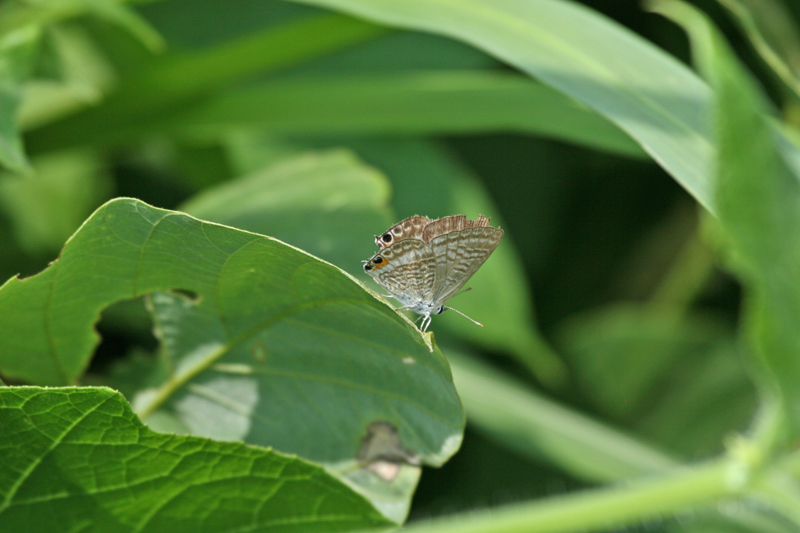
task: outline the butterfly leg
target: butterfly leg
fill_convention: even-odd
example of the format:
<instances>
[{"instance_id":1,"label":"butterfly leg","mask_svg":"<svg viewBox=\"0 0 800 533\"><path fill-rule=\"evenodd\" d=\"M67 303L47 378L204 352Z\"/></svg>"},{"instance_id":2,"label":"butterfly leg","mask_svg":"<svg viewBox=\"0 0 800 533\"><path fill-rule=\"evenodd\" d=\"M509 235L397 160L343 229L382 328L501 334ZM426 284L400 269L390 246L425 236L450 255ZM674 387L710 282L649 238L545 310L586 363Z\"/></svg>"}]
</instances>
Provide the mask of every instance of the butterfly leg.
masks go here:
<instances>
[{"instance_id":1,"label":"butterfly leg","mask_svg":"<svg viewBox=\"0 0 800 533\"><path fill-rule=\"evenodd\" d=\"M423 333L427 331L427 329L430 324L432 320L430 314L425 314L427 315L423 315L423 319L420 328Z\"/></svg>"}]
</instances>

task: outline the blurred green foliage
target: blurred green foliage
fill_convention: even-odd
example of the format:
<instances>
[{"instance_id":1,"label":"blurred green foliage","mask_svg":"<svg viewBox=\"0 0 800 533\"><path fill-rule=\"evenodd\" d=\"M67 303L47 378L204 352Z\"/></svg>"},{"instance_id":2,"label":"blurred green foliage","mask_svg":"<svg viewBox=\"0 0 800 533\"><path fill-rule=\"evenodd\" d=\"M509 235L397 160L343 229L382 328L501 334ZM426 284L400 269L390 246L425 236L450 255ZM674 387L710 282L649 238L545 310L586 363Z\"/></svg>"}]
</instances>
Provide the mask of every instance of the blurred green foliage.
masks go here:
<instances>
[{"instance_id":1,"label":"blurred green foliage","mask_svg":"<svg viewBox=\"0 0 800 533\"><path fill-rule=\"evenodd\" d=\"M541 0L392 0L216 1L5 0L0 15L0 277L32 276L71 248L41 276L0 287L0 374L13 386L0 388L0 404L19 417L15 385L108 385L119 389L151 428L242 441L320 462L333 477L361 493L390 520L418 522L420 530L529 531L605 530L787 532L800 530L800 385L798 212L800 167L798 124L799 4L777 0L697 0L692 6L669 0L650 5L665 18L625 2ZM270 331L246 353L259 364L302 361L267 389L293 408L277 412L239 381L205 387L206 369L185 374L223 331L270 312L285 283L309 298L373 299L347 275L309 259L318 279L303 277L302 255L282 246L260 267L254 291L231 304L241 323L214 308L213 284L169 263L202 264L189 249L211 256L217 243L245 241L250 232L273 237L322 259L376 290L359 265L374 252L373 235L413 213L439 217L458 213L490 216L507 234L455 307L486 325L481 329L452 313L433 319L437 351L430 354L402 319L336 309L299 325L289 320ZM186 226L153 239L166 255L162 263L145 254L149 240L136 241L137 249L107 255L89 232L120 202L91 213L116 196L134 197L154 206L229 226L209 248L190 220L136 202L134 211L183 220ZM348 401L370 414L372 400L341 390L327 401L295 379L305 364L333 382L356 367L383 400L397 394L398 436L332 422L328 408L352 423ZM403 467L398 478L384 478L364 465L364 439L374 435ZM394 379L394 393L382 380L405 367L372 360L392 351L381 334L434 377ZM151 262L143 292L172 289L138 299L139 277L122 267L138 254ZM417 489L420 463L438 466L456 451L463 427L453 382L469 423L459 455L439 469L424 469ZM0 492L0 513L26 504L16 489ZM506 515L458 514L516 502ZM346 528L380 524L370 507ZM226 373L243 371L233 349L221 363ZM416 397L434 422L407 414ZM121 226L138 235L144 231L130 212ZM226 274L236 281L250 275L250 262ZM92 324L107 305L97 326L103 341L96 347ZM333 339L348 331L358 349ZM317 347L325 357L305 359ZM451 513L454 521L428 522Z\"/></svg>"}]
</instances>

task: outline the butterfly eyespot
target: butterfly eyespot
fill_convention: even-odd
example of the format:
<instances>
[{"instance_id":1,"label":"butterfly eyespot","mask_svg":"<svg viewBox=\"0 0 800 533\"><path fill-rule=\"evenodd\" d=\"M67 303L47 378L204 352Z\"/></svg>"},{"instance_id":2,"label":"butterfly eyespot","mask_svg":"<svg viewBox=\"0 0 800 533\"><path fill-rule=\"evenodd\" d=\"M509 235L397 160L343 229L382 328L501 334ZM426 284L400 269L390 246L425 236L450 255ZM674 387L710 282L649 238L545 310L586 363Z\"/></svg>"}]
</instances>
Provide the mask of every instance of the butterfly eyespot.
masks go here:
<instances>
[{"instance_id":1,"label":"butterfly eyespot","mask_svg":"<svg viewBox=\"0 0 800 533\"><path fill-rule=\"evenodd\" d=\"M384 261L382 257L379 256L375 258L371 261L375 264L380 264Z\"/></svg>"},{"instance_id":2,"label":"butterfly eyespot","mask_svg":"<svg viewBox=\"0 0 800 533\"><path fill-rule=\"evenodd\" d=\"M364 271L369 271L373 269L373 265L369 264L364 265Z\"/></svg>"},{"instance_id":3,"label":"butterfly eyespot","mask_svg":"<svg viewBox=\"0 0 800 533\"><path fill-rule=\"evenodd\" d=\"M381 238L386 244L391 243L391 242L393 239L392 235L389 233L385 233Z\"/></svg>"}]
</instances>

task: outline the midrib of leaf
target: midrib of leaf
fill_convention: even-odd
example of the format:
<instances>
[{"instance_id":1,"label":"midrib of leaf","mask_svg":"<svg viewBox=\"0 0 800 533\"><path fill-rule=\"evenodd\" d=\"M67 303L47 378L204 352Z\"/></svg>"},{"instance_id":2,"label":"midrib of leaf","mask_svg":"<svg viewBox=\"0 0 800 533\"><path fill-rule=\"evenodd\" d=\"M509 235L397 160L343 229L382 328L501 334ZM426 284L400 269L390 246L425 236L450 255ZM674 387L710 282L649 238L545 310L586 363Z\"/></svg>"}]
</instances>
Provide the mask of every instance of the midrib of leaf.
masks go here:
<instances>
[{"instance_id":1,"label":"midrib of leaf","mask_svg":"<svg viewBox=\"0 0 800 533\"><path fill-rule=\"evenodd\" d=\"M55 283L60 269L61 261L56 261L53 267L55 271L50 281L48 293L44 311L43 318L45 333L49 349L49 356L53 363L61 379L64 383L68 383L69 381L58 354L51 326L51 308L55 287Z\"/></svg>"},{"instance_id":2,"label":"midrib of leaf","mask_svg":"<svg viewBox=\"0 0 800 533\"><path fill-rule=\"evenodd\" d=\"M9 491L5 500L0 505L0 515L10 506L10 502L25 480L29 478L30 476L41 463L47 455L48 455L62 442L65 437L87 417L98 409L113 397L109 396L99 403L84 413L71 424L58 436L54 438L50 446L38 457L32 462L26 470L22 472L20 476L14 483Z\"/></svg>"},{"instance_id":3,"label":"midrib of leaf","mask_svg":"<svg viewBox=\"0 0 800 533\"><path fill-rule=\"evenodd\" d=\"M167 213L152 224L151 229L140 247L139 257L137 263L133 284L132 297L136 297L139 296L139 284L141 272L147 246L158 226L166 219L177 215L177 213ZM122 242L126 242L114 233L110 225L106 221L106 226L110 233L114 234ZM143 216L143 220L147 220ZM234 254L230 254L231 258Z\"/></svg>"}]
</instances>

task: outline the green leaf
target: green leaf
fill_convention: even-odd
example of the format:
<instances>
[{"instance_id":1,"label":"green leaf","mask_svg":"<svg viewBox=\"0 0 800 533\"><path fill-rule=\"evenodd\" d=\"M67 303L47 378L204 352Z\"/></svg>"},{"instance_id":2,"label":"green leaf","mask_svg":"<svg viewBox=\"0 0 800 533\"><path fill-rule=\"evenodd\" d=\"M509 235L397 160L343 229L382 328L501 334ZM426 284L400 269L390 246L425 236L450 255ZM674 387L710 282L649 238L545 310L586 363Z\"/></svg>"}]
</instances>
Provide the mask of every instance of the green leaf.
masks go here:
<instances>
[{"instance_id":1,"label":"green leaf","mask_svg":"<svg viewBox=\"0 0 800 533\"><path fill-rule=\"evenodd\" d=\"M451 0L295 0L304 3L337 9L385 24L445 35L472 44L596 110L627 133L705 207L712 207L711 161L714 155L708 127L704 120L708 111L710 94L707 86L687 68L675 59L621 26L576 3L553 0L464 0L456 2Z\"/></svg>"},{"instance_id":2,"label":"green leaf","mask_svg":"<svg viewBox=\"0 0 800 533\"><path fill-rule=\"evenodd\" d=\"M235 443L224 443L202 438L160 434L145 428L119 393L103 388L70 388L4 387L0 389L0 427L4 428L0 449L0 519L7 530L22 532L61 531L169 532L225 531L345 531L392 525L363 498L316 466L272 451Z\"/></svg>"},{"instance_id":3,"label":"green leaf","mask_svg":"<svg viewBox=\"0 0 800 533\"><path fill-rule=\"evenodd\" d=\"M422 463L440 465L458 450L465 419L444 356L430 349L414 325L337 268L274 239L198 220L182 213L157 209L133 199L115 199L97 210L68 242L58 260L36 277L9 280L0 290L0 331L15 332L0 339L0 369L4 375L44 384L72 383L83 371L99 338L92 328L103 308L116 301L176 288L176 294L158 293L151 295L156 325L171 363L169 378L158 387L141 391L133 402L138 413L149 425L227 440L233 439L266 446L322 463L373 497L382 510L400 521L404 516ZM394 448L381 452L401 468L397 477L384 479L365 467L364 446L377 426L396 430Z\"/></svg>"},{"instance_id":4,"label":"green leaf","mask_svg":"<svg viewBox=\"0 0 800 533\"><path fill-rule=\"evenodd\" d=\"M624 133L597 113L559 92L518 75L484 71L415 71L411 72L358 75L303 75L264 83L257 86L224 93L155 127L160 130L216 138L222 132L245 128L258 128L277 135L288 134L313 136L329 134L381 135L388 134L457 134L493 131L515 131L540 135L629 156L644 156L642 150Z\"/></svg>"},{"instance_id":5,"label":"green leaf","mask_svg":"<svg viewBox=\"0 0 800 533\"><path fill-rule=\"evenodd\" d=\"M165 42L158 32L152 27L148 21L122 2L105 0L83 0L79 3L85 4L85 9L89 14L118 26L134 37L150 50L154 52L162 51L165 47Z\"/></svg>"},{"instance_id":6,"label":"green leaf","mask_svg":"<svg viewBox=\"0 0 800 533\"><path fill-rule=\"evenodd\" d=\"M739 63L719 33L701 13L685 4L671 2L657 4L658 9L681 24L690 35L698 65L715 90L714 122L719 148L715 197L720 221L731 256L730 264L744 282L747 293L744 318L758 365L762 385L777 396L786 412L790 439L800 435L800 340L800 289L795 281L800 278L800 182L786 158L791 148L784 145L770 125L771 110L759 87Z\"/></svg>"},{"instance_id":7,"label":"green leaf","mask_svg":"<svg viewBox=\"0 0 800 533\"><path fill-rule=\"evenodd\" d=\"M52 150L93 143L106 143L120 137L113 132L141 131L143 127L149 130L154 117L165 117L196 105L216 91L226 89L234 82L296 65L373 38L386 32L383 28L340 15L323 14L303 17L276 27L269 27L250 35L242 36L225 43L189 53L171 53L143 69L137 69L134 76L128 80L102 105L30 133L29 140L32 147Z\"/></svg>"},{"instance_id":8,"label":"green leaf","mask_svg":"<svg viewBox=\"0 0 800 533\"><path fill-rule=\"evenodd\" d=\"M795 93L795 98L800 97L800 35L794 24L791 13L781 1L771 0L717 0L729 10L743 30L757 52L789 89Z\"/></svg>"},{"instance_id":9,"label":"green leaf","mask_svg":"<svg viewBox=\"0 0 800 533\"><path fill-rule=\"evenodd\" d=\"M638 428L653 441L685 457L705 457L721 451L723 439L732 432L743 430L751 420L756 406L754 390L731 342L732 332L720 321L699 313L692 313L684 317L672 311L660 311L640 305L616 305L572 317L559 329L560 352L570 359L580 388L593 402L595 408L608 417Z\"/></svg>"},{"instance_id":10,"label":"green leaf","mask_svg":"<svg viewBox=\"0 0 800 533\"><path fill-rule=\"evenodd\" d=\"M389 227L394 221L388 206L390 186L386 178L376 170L361 163L350 152L339 150L325 153L306 153L267 167L248 176L205 190L184 204L181 210L200 218L263 234L269 234L322 258L353 274L363 275L360 259L369 257L376 250L368 227Z\"/></svg>"},{"instance_id":11,"label":"green leaf","mask_svg":"<svg viewBox=\"0 0 800 533\"><path fill-rule=\"evenodd\" d=\"M4 167L15 172L22 173L29 169L27 159L25 155L21 136L16 121L16 112L19 105L21 91L19 86L3 75L4 70L0 65L0 166ZM0 57L0 64L4 59Z\"/></svg>"},{"instance_id":12,"label":"green leaf","mask_svg":"<svg viewBox=\"0 0 800 533\"><path fill-rule=\"evenodd\" d=\"M17 114L22 92L22 85L34 69L41 34L36 27L26 27L4 34L0 33L0 166L18 173L27 172L30 168L23 147L22 140L17 122Z\"/></svg>"},{"instance_id":13,"label":"green leaf","mask_svg":"<svg viewBox=\"0 0 800 533\"><path fill-rule=\"evenodd\" d=\"M116 74L108 60L87 33L77 26L57 27L49 28L45 34L44 49L40 62L46 70L41 76L39 72L26 83L22 100L18 113L19 126L24 130L50 122L93 104L98 104L105 95L110 90Z\"/></svg>"},{"instance_id":14,"label":"green leaf","mask_svg":"<svg viewBox=\"0 0 800 533\"><path fill-rule=\"evenodd\" d=\"M161 50L165 44L159 35L144 18L140 17L137 12L117 0L43 0L35 2L10 2L0 7L0 37L12 33L20 28L29 27L39 28L73 18L87 15L96 17L121 27L153 51Z\"/></svg>"},{"instance_id":15,"label":"green leaf","mask_svg":"<svg viewBox=\"0 0 800 533\"><path fill-rule=\"evenodd\" d=\"M18 241L28 253L49 253L58 251L66 240L92 211L94 207L107 198L111 186L96 155L87 153L68 152L46 154L33 161L33 174L20 177L0 174L0 206L11 221Z\"/></svg>"}]
</instances>

